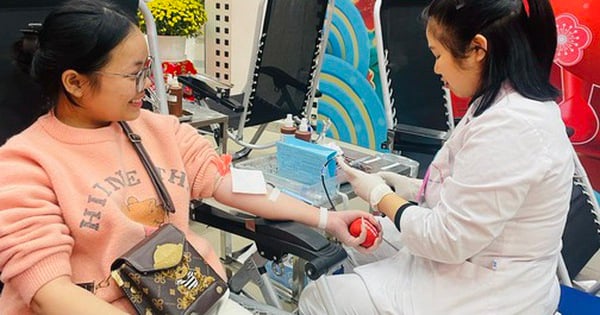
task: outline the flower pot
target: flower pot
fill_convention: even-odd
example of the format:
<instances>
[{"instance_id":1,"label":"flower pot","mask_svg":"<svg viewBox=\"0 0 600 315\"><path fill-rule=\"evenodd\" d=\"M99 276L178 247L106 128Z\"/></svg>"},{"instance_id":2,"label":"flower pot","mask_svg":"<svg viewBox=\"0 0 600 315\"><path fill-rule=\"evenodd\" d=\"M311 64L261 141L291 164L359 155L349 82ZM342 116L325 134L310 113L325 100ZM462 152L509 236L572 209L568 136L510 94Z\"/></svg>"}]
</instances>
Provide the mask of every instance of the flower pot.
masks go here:
<instances>
[{"instance_id":1,"label":"flower pot","mask_svg":"<svg viewBox=\"0 0 600 315\"><path fill-rule=\"evenodd\" d=\"M195 37L187 38L186 47L186 55L187 59L191 61L194 65L198 71L203 72L205 71L205 38L203 33Z\"/></svg>"},{"instance_id":2,"label":"flower pot","mask_svg":"<svg viewBox=\"0 0 600 315\"><path fill-rule=\"evenodd\" d=\"M186 37L182 36L173 36L157 35L158 42L158 46L159 56L161 59L161 61L173 62L182 61L186 60L186 56L185 52L186 46Z\"/></svg>"}]
</instances>

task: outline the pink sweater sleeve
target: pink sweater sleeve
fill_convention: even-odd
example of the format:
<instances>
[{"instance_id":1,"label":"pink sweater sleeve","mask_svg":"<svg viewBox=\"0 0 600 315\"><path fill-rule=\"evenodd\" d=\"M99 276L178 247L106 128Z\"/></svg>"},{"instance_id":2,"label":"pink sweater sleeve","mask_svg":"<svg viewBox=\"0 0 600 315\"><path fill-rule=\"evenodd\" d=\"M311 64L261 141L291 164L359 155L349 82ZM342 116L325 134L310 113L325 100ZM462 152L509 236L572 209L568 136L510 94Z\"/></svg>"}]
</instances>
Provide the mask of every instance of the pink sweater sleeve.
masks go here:
<instances>
[{"instance_id":1,"label":"pink sweater sleeve","mask_svg":"<svg viewBox=\"0 0 600 315\"><path fill-rule=\"evenodd\" d=\"M191 188L191 197L196 198L211 197L215 188L215 184L220 175L218 170L223 169L224 161L215 150L212 143L207 139L199 135L197 131L191 126L187 124L180 124L176 132L178 143L187 172L190 176Z\"/></svg>"},{"instance_id":2,"label":"pink sweater sleeve","mask_svg":"<svg viewBox=\"0 0 600 315\"><path fill-rule=\"evenodd\" d=\"M2 281L9 282L15 287L26 303L30 303L33 296L44 284L60 276L72 274L69 259L73 245L73 239L69 234L69 230L63 221L62 216L50 183L44 170L28 158L26 148L21 149L17 148L9 150L2 150L0 154L0 225L0 266Z\"/></svg>"}]
</instances>

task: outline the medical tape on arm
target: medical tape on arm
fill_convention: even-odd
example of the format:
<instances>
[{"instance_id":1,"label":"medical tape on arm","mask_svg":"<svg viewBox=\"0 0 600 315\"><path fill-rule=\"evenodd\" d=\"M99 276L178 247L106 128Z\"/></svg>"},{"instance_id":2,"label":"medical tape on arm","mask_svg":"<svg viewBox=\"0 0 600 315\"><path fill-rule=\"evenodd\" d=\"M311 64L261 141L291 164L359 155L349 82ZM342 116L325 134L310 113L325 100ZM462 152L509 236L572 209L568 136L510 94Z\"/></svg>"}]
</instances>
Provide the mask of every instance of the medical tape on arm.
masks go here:
<instances>
[{"instance_id":1,"label":"medical tape on arm","mask_svg":"<svg viewBox=\"0 0 600 315\"><path fill-rule=\"evenodd\" d=\"M276 187L274 187L271 191L268 197L268 201L269 200L273 202L276 202L280 195L281 191Z\"/></svg>"}]
</instances>

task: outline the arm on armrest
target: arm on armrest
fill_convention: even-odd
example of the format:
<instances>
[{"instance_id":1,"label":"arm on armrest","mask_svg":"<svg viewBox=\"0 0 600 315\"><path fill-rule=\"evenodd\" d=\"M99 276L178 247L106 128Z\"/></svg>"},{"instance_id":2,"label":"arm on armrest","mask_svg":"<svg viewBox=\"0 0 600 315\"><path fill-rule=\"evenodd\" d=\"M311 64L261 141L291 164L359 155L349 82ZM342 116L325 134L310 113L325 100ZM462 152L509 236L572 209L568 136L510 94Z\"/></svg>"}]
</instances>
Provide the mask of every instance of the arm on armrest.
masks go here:
<instances>
[{"instance_id":1,"label":"arm on armrest","mask_svg":"<svg viewBox=\"0 0 600 315\"><path fill-rule=\"evenodd\" d=\"M307 261L305 268L308 277L313 280L325 273L332 267L342 262L347 256L346 251L338 244L330 242L322 235L310 227L299 223L288 221L273 221L246 215L241 213L233 214L200 202L196 202L192 205L191 214L192 220L253 240L262 256L268 259L279 259L285 254L292 254Z\"/></svg>"}]
</instances>

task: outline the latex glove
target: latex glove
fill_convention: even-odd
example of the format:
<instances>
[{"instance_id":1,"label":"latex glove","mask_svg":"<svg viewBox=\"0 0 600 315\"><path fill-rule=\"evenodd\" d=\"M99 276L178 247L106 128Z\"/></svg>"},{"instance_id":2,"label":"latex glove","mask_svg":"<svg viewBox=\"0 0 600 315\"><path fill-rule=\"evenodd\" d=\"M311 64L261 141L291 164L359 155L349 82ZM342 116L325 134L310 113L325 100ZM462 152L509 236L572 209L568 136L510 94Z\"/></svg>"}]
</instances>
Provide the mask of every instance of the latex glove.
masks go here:
<instances>
[{"instance_id":1,"label":"latex glove","mask_svg":"<svg viewBox=\"0 0 600 315\"><path fill-rule=\"evenodd\" d=\"M390 187L385 182L381 176L374 174L368 174L360 170L353 168L347 164L342 157L338 157L337 161L339 165L344 172L347 180L348 180L357 196L371 204L371 206L376 207L376 206L386 194L393 193Z\"/></svg>"},{"instance_id":2,"label":"latex glove","mask_svg":"<svg viewBox=\"0 0 600 315\"><path fill-rule=\"evenodd\" d=\"M411 201L416 201L418 192L422 184L422 179L411 178L406 176L391 172L383 171L377 173L389 186L393 187L396 194L405 199Z\"/></svg>"},{"instance_id":3,"label":"latex glove","mask_svg":"<svg viewBox=\"0 0 600 315\"><path fill-rule=\"evenodd\" d=\"M345 245L352 247L361 252L366 253L373 251L380 245L383 238L383 230L379 221L371 214L365 211L351 210L344 210L342 211L329 211L328 214L327 224L325 230ZM366 230L363 226L361 230L361 234L357 237L352 236L349 231L350 224L356 219L361 217L373 224L373 226L378 230L378 237L373 245L368 248L369 249L359 246L366 240Z\"/></svg>"}]
</instances>

